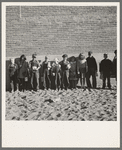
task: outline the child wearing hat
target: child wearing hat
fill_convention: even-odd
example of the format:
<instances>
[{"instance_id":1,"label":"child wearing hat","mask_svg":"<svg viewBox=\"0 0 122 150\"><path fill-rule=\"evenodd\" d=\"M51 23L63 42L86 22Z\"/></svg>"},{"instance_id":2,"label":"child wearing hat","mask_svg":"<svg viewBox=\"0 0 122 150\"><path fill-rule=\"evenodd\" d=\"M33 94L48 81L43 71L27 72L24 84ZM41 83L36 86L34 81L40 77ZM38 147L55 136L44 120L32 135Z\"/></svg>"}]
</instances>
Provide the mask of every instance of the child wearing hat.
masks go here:
<instances>
[{"instance_id":1,"label":"child wearing hat","mask_svg":"<svg viewBox=\"0 0 122 150\"><path fill-rule=\"evenodd\" d=\"M26 77L29 67L29 65L27 61L26 60L26 56L25 55L21 55L20 58L20 60L18 62L18 74L19 86L19 90L24 92L26 84L26 79L25 81Z\"/></svg>"},{"instance_id":2,"label":"child wearing hat","mask_svg":"<svg viewBox=\"0 0 122 150\"><path fill-rule=\"evenodd\" d=\"M85 89L85 81L86 73L88 69L87 64L87 62L83 53L80 53L79 56L77 63L77 74L78 74L80 78L81 88Z\"/></svg>"},{"instance_id":3,"label":"child wearing hat","mask_svg":"<svg viewBox=\"0 0 122 150\"><path fill-rule=\"evenodd\" d=\"M67 90L68 89L69 83L69 70L71 66L70 65L69 61L67 60L68 56L69 55L65 54L61 57L63 57L63 59L60 64L61 66L61 89L65 88L63 89Z\"/></svg>"}]
</instances>

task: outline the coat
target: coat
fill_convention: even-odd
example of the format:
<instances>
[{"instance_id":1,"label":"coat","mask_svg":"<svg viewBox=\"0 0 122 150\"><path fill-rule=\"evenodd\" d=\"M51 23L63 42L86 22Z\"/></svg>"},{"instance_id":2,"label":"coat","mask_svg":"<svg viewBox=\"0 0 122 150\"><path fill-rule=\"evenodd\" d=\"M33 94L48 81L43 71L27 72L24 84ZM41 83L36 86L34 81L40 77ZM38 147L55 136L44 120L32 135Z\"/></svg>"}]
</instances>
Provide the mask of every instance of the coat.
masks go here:
<instances>
[{"instance_id":1,"label":"coat","mask_svg":"<svg viewBox=\"0 0 122 150\"><path fill-rule=\"evenodd\" d=\"M97 66L96 59L92 56L93 57L88 57L86 58L88 67L88 72L90 69L94 69L97 73Z\"/></svg>"},{"instance_id":2,"label":"coat","mask_svg":"<svg viewBox=\"0 0 122 150\"><path fill-rule=\"evenodd\" d=\"M102 72L104 74L110 74L111 73L113 69L113 65L111 61L112 60L107 59L103 59L100 64L100 72Z\"/></svg>"},{"instance_id":3,"label":"coat","mask_svg":"<svg viewBox=\"0 0 122 150\"><path fill-rule=\"evenodd\" d=\"M77 80L77 62L75 60L74 62L70 62L71 67L69 71L69 80Z\"/></svg>"},{"instance_id":4,"label":"coat","mask_svg":"<svg viewBox=\"0 0 122 150\"><path fill-rule=\"evenodd\" d=\"M43 80L43 84L44 88L50 88L51 86L51 81L50 76L51 75L50 72L51 65L50 67L50 62L48 62L44 61L42 64L42 70Z\"/></svg>"},{"instance_id":5,"label":"coat","mask_svg":"<svg viewBox=\"0 0 122 150\"><path fill-rule=\"evenodd\" d=\"M25 78L26 75L29 67L28 62L24 61L23 62L19 61L18 64L18 78Z\"/></svg>"},{"instance_id":6,"label":"coat","mask_svg":"<svg viewBox=\"0 0 122 150\"><path fill-rule=\"evenodd\" d=\"M52 88L56 88L60 87L61 83L61 73L60 75L61 71L61 67L60 64L53 63L51 69L51 80Z\"/></svg>"},{"instance_id":7,"label":"coat","mask_svg":"<svg viewBox=\"0 0 122 150\"><path fill-rule=\"evenodd\" d=\"M69 61L63 62L65 61L61 61L60 63L61 67L61 84L64 85L68 86L69 84L69 73L70 65Z\"/></svg>"}]
</instances>

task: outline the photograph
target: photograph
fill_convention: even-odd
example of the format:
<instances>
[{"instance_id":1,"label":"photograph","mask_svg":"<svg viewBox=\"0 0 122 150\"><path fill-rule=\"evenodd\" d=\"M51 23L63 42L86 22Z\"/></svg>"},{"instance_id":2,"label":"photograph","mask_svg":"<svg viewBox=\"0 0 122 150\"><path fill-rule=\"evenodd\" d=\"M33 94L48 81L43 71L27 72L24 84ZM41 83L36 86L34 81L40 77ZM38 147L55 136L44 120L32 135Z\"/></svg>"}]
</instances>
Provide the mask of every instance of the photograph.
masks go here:
<instances>
[{"instance_id":1,"label":"photograph","mask_svg":"<svg viewBox=\"0 0 122 150\"><path fill-rule=\"evenodd\" d=\"M44 3L43 2L37 3L25 2L17 3L11 2L2 4L2 64L3 73L2 78L2 89L3 95L2 106L4 145L19 145L17 140L13 144L8 140L12 131L9 130L9 126L12 129L16 128L17 133L20 134L19 130L23 132L31 134L31 132L36 133L29 127L34 125L36 131L36 127L40 125L46 128L41 128L38 132L42 133L42 130L47 129L45 137L49 139L46 135L51 135L53 130L57 135L53 125L60 131L66 128L66 130L62 132L70 132L69 136L75 134L74 126L77 134L81 134L83 129L92 131L91 127L100 125L107 125L106 129L101 128L101 134L103 129L103 133L107 131L111 133L114 137L111 142L106 143L103 139L103 146L118 146L119 128L118 124L120 120L119 115L120 99L119 94L120 78L119 74L120 68L120 59L119 24L119 3L93 3ZM77 147L82 145L85 147L90 144L87 142L83 144L79 143L80 136L76 143L68 143L65 147L73 145ZM52 143L47 146L55 146L54 142L49 141L47 142ZM97 132L100 128L96 128L95 139L98 135ZM45 147L46 143L42 142L40 145ZM63 135L57 140L61 142ZM19 137L16 133L12 138ZM91 147L95 144L91 140ZM57 146L63 145L55 142ZM6 138L7 132L7 128L9 132ZM100 138L99 141L96 145L99 146ZM72 133L68 130L73 129ZM62 127L61 130L57 127ZM88 131L85 136L88 136ZM53 128L52 132L50 128ZM7 142L5 144L5 138ZM31 146L32 142L29 143Z\"/></svg>"},{"instance_id":2,"label":"photograph","mask_svg":"<svg viewBox=\"0 0 122 150\"><path fill-rule=\"evenodd\" d=\"M117 121L117 6L111 6L107 7L99 6L7 6L6 9L6 120L57 120L96 121Z\"/></svg>"}]
</instances>

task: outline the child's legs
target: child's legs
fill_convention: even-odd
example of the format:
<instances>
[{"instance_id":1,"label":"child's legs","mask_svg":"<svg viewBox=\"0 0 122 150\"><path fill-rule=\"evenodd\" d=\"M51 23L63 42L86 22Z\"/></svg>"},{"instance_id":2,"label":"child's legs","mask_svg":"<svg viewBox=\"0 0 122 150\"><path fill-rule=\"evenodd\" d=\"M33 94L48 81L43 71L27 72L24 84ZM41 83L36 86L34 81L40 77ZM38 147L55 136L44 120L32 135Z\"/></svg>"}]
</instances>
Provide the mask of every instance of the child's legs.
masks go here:
<instances>
[{"instance_id":1,"label":"child's legs","mask_svg":"<svg viewBox=\"0 0 122 150\"><path fill-rule=\"evenodd\" d=\"M19 78L19 89L21 92L22 88L22 78Z\"/></svg>"},{"instance_id":2,"label":"child's legs","mask_svg":"<svg viewBox=\"0 0 122 150\"><path fill-rule=\"evenodd\" d=\"M72 87L75 88L75 80L73 80L72 83Z\"/></svg>"},{"instance_id":3,"label":"child's legs","mask_svg":"<svg viewBox=\"0 0 122 150\"><path fill-rule=\"evenodd\" d=\"M83 76L81 71L80 73L80 78L81 88L82 86L82 76Z\"/></svg>"},{"instance_id":4,"label":"child's legs","mask_svg":"<svg viewBox=\"0 0 122 150\"><path fill-rule=\"evenodd\" d=\"M74 80L74 88L76 88L77 84L77 80Z\"/></svg>"},{"instance_id":5,"label":"child's legs","mask_svg":"<svg viewBox=\"0 0 122 150\"><path fill-rule=\"evenodd\" d=\"M27 81L24 81L24 90L27 90Z\"/></svg>"},{"instance_id":6,"label":"child's legs","mask_svg":"<svg viewBox=\"0 0 122 150\"><path fill-rule=\"evenodd\" d=\"M14 92L14 85L13 80L10 81L11 91Z\"/></svg>"},{"instance_id":7,"label":"child's legs","mask_svg":"<svg viewBox=\"0 0 122 150\"><path fill-rule=\"evenodd\" d=\"M22 79L22 88L23 92L25 88L25 82L23 77Z\"/></svg>"},{"instance_id":8,"label":"child's legs","mask_svg":"<svg viewBox=\"0 0 122 150\"><path fill-rule=\"evenodd\" d=\"M72 90L73 86L73 80L70 80L70 87Z\"/></svg>"},{"instance_id":9,"label":"child's legs","mask_svg":"<svg viewBox=\"0 0 122 150\"><path fill-rule=\"evenodd\" d=\"M32 90L34 87L34 82L33 84L34 77L34 73L32 73L31 76L31 84Z\"/></svg>"},{"instance_id":10,"label":"child's legs","mask_svg":"<svg viewBox=\"0 0 122 150\"><path fill-rule=\"evenodd\" d=\"M85 87L85 73L83 73L83 87Z\"/></svg>"}]
</instances>

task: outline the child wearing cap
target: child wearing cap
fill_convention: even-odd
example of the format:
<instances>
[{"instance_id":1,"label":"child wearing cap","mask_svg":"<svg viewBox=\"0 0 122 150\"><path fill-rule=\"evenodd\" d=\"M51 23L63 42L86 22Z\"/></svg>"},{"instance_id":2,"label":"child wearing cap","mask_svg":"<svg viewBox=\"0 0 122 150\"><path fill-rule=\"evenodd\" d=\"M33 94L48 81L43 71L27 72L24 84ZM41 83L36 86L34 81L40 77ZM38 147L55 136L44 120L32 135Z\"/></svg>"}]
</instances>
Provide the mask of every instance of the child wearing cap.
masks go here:
<instances>
[{"instance_id":1,"label":"child wearing cap","mask_svg":"<svg viewBox=\"0 0 122 150\"><path fill-rule=\"evenodd\" d=\"M49 57L45 56L45 60L42 64L42 71L43 81L43 85L44 89L50 89L51 87L51 81L50 76L51 72L50 74L51 71L50 68L51 70L51 65L49 61L48 62L48 58Z\"/></svg>"},{"instance_id":2,"label":"child wearing cap","mask_svg":"<svg viewBox=\"0 0 122 150\"><path fill-rule=\"evenodd\" d=\"M60 73L61 69L61 65L59 64L59 60L56 58L55 57L53 64L52 62L51 73L51 88L55 90L59 90L61 83L61 77Z\"/></svg>"},{"instance_id":3,"label":"child wearing cap","mask_svg":"<svg viewBox=\"0 0 122 150\"><path fill-rule=\"evenodd\" d=\"M31 76L31 83L32 89L36 91L39 90L39 72L40 66L39 62L36 58L36 56L38 55L34 54L32 55L32 59L29 63L30 72ZM34 76L36 81L36 87L34 84Z\"/></svg>"},{"instance_id":4,"label":"child wearing cap","mask_svg":"<svg viewBox=\"0 0 122 150\"><path fill-rule=\"evenodd\" d=\"M67 90L69 85L69 70L71 67L69 61L67 60L68 56L69 55L65 54L61 57L63 57L63 59L60 63L61 67L61 89L65 88L65 90Z\"/></svg>"},{"instance_id":5,"label":"child wearing cap","mask_svg":"<svg viewBox=\"0 0 122 150\"><path fill-rule=\"evenodd\" d=\"M85 89L85 81L86 73L88 69L87 62L83 53L81 53L80 52L79 57L77 61L77 74L79 75L81 86L81 88Z\"/></svg>"},{"instance_id":6,"label":"child wearing cap","mask_svg":"<svg viewBox=\"0 0 122 150\"><path fill-rule=\"evenodd\" d=\"M96 80L97 72L97 66L96 59L94 57L92 52L90 50L88 53L88 57L86 58L88 67L88 71L86 76L87 86L89 89L92 88L94 88L94 90L97 86L97 78ZM92 75L92 85L90 79L90 78Z\"/></svg>"}]
</instances>

